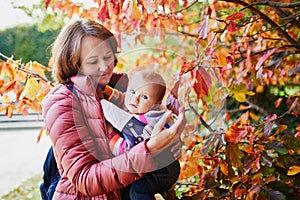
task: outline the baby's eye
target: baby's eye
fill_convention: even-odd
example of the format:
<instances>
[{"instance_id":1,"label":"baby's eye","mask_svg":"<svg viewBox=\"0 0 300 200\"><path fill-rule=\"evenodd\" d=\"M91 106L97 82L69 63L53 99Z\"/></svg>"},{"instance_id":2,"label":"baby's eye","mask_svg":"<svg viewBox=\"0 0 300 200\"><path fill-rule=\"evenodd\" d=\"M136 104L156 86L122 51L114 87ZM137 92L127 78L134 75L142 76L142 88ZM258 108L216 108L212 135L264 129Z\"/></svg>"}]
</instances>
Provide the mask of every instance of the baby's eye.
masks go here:
<instances>
[{"instance_id":1,"label":"baby's eye","mask_svg":"<svg viewBox=\"0 0 300 200\"><path fill-rule=\"evenodd\" d=\"M135 94L135 91L133 90L128 91L131 93L129 94Z\"/></svg>"},{"instance_id":2,"label":"baby's eye","mask_svg":"<svg viewBox=\"0 0 300 200\"><path fill-rule=\"evenodd\" d=\"M148 99L148 96L144 95L143 95L140 97L146 100Z\"/></svg>"}]
</instances>

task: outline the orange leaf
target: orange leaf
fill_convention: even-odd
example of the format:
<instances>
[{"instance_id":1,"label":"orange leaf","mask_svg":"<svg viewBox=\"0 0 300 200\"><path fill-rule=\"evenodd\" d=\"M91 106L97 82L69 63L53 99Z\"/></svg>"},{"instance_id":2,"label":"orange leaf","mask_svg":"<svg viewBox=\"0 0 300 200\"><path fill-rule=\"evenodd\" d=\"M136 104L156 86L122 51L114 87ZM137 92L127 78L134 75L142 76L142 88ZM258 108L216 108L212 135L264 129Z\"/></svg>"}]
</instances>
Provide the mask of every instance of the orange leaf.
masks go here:
<instances>
[{"instance_id":1,"label":"orange leaf","mask_svg":"<svg viewBox=\"0 0 300 200\"><path fill-rule=\"evenodd\" d=\"M239 141L247 135L247 130L245 126L241 126L237 127L238 126L232 126L225 134L225 139L229 142L234 143L232 144L237 144Z\"/></svg>"},{"instance_id":2,"label":"orange leaf","mask_svg":"<svg viewBox=\"0 0 300 200\"><path fill-rule=\"evenodd\" d=\"M180 76L188 72L193 70L196 66L196 64L193 60L192 62L184 62L184 63L181 67L180 72L179 76L180 74Z\"/></svg>"},{"instance_id":3,"label":"orange leaf","mask_svg":"<svg viewBox=\"0 0 300 200\"><path fill-rule=\"evenodd\" d=\"M274 134L274 136L278 134L284 130L287 129L287 125L280 125L277 129L277 130Z\"/></svg>"},{"instance_id":4,"label":"orange leaf","mask_svg":"<svg viewBox=\"0 0 300 200\"><path fill-rule=\"evenodd\" d=\"M39 132L38 136L37 137L37 144L40 140L43 132L44 132L44 128L42 127Z\"/></svg>"},{"instance_id":5,"label":"orange leaf","mask_svg":"<svg viewBox=\"0 0 300 200\"><path fill-rule=\"evenodd\" d=\"M8 82L8 83L4 85L7 85L2 88L4 89L1 89L1 93L6 93L12 91L16 86L16 81L11 81L13 82Z\"/></svg>"},{"instance_id":6,"label":"orange leaf","mask_svg":"<svg viewBox=\"0 0 300 200\"><path fill-rule=\"evenodd\" d=\"M12 118L14 108L14 104L10 104L8 107L7 112L7 116L10 118Z\"/></svg>"},{"instance_id":7,"label":"orange leaf","mask_svg":"<svg viewBox=\"0 0 300 200\"><path fill-rule=\"evenodd\" d=\"M220 170L221 170L223 174L227 176L228 174L228 163L224 161L221 161L220 166Z\"/></svg>"},{"instance_id":8,"label":"orange leaf","mask_svg":"<svg viewBox=\"0 0 300 200\"><path fill-rule=\"evenodd\" d=\"M226 20L233 20L231 21L236 20L243 18L245 15L245 13L240 11L238 12L237 12L233 14L226 17Z\"/></svg>"},{"instance_id":9,"label":"orange leaf","mask_svg":"<svg viewBox=\"0 0 300 200\"><path fill-rule=\"evenodd\" d=\"M235 198L241 197L247 190L245 189L236 189L235 191L234 189L234 194Z\"/></svg>"},{"instance_id":10,"label":"orange leaf","mask_svg":"<svg viewBox=\"0 0 300 200\"><path fill-rule=\"evenodd\" d=\"M278 108L282 102L283 100L283 98L278 98L275 103L275 108Z\"/></svg>"},{"instance_id":11,"label":"orange leaf","mask_svg":"<svg viewBox=\"0 0 300 200\"><path fill-rule=\"evenodd\" d=\"M267 184L271 182L277 181L277 180L276 176L269 176L271 177L267 177L264 182Z\"/></svg>"}]
</instances>

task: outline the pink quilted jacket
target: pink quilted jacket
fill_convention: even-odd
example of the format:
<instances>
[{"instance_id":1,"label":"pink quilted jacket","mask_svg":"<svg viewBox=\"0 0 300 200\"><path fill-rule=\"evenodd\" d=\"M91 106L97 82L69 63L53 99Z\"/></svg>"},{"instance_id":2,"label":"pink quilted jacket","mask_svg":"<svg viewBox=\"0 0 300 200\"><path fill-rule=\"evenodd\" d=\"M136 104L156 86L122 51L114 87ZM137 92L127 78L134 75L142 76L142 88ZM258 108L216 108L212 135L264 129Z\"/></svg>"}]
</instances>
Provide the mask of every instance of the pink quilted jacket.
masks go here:
<instances>
[{"instance_id":1,"label":"pink quilted jacket","mask_svg":"<svg viewBox=\"0 0 300 200\"><path fill-rule=\"evenodd\" d=\"M112 156L107 138L107 133L102 109L98 98L102 96L101 92L96 93L95 87L89 77L83 76L75 76L70 79L77 94L76 96L64 85L60 84L55 87L45 98L42 105L46 128L49 132L50 137L53 145L55 155L62 177L57 187L53 199L57 199L61 200L68 199L74 199L78 200L83 199L107 199L116 200L121 199L119 189L142 177L145 173L155 169L156 163L153 158L148 152L145 142L140 143L128 152L116 157Z\"/></svg>"}]
</instances>

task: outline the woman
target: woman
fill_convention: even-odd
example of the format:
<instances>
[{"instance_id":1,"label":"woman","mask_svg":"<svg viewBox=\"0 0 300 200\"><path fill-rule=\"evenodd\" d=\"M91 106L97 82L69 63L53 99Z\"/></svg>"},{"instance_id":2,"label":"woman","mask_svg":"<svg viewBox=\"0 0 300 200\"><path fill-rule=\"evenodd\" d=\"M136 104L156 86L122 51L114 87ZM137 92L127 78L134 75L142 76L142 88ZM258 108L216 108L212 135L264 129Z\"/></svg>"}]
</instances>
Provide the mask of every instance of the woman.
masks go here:
<instances>
[{"instance_id":1,"label":"woman","mask_svg":"<svg viewBox=\"0 0 300 200\"><path fill-rule=\"evenodd\" d=\"M172 151L176 159L180 154L180 136L185 124L185 117L182 111L177 120L168 130L163 128L171 113L166 114L157 124L154 128L150 139L140 143L124 154L114 157L110 150L107 129L100 101L104 97L103 88L112 81L114 67L116 63L117 41L111 32L97 22L86 20L78 20L65 27L58 36L52 48L52 52L54 69L53 74L58 84L45 98L42 105L45 124L51 139L55 157L61 174L61 178L56 188L53 199L109 199L114 200L121 199L120 189L143 177L147 172L155 170L157 166L156 156L173 143Z\"/></svg>"}]
</instances>

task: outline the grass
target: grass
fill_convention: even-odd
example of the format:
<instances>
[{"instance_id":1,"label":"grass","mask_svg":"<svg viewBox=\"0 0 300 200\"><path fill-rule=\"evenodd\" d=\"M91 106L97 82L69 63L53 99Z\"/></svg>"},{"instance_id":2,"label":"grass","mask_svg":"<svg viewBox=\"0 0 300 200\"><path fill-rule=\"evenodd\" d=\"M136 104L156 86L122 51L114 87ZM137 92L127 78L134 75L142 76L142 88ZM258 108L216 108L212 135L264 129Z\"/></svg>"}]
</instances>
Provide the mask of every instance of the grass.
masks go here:
<instances>
[{"instance_id":1,"label":"grass","mask_svg":"<svg viewBox=\"0 0 300 200\"><path fill-rule=\"evenodd\" d=\"M42 177L41 173L30 178L24 182L19 186L8 193L0 197L0 200L41 200L40 192L39 190L39 186L41 182L42 178Z\"/></svg>"},{"instance_id":2,"label":"grass","mask_svg":"<svg viewBox=\"0 0 300 200\"><path fill-rule=\"evenodd\" d=\"M8 193L0 197L0 200L41 200L40 192L39 187L40 184L42 179L42 175L40 174L39 174L32 177L24 182L19 186ZM156 195L156 199L159 200L163 200L163 199L160 195Z\"/></svg>"}]
</instances>

